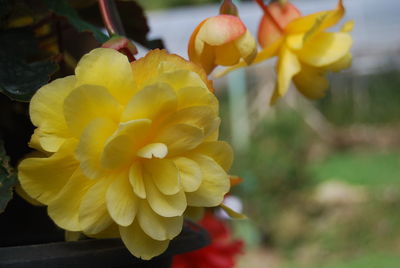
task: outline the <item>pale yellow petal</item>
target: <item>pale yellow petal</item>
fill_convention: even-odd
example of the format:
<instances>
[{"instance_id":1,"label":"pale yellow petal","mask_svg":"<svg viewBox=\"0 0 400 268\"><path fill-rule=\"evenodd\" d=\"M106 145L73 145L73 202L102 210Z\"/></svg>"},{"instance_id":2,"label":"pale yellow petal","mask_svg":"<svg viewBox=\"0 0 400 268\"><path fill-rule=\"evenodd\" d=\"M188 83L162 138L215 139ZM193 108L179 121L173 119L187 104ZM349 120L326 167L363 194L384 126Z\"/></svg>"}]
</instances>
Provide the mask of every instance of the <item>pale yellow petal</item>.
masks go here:
<instances>
[{"instance_id":1,"label":"pale yellow petal","mask_svg":"<svg viewBox=\"0 0 400 268\"><path fill-rule=\"evenodd\" d=\"M91 234L95 234L100 232L104 230L110 226L113 221L108 213L106 203L106 193L109 186L113 181L112 178L106 177L100 179L96 179L96 183L89 189L83 197L81 205L79 211L79 219L82 230L86 233Z\"/></svg>"},{"instance_id":2,"label":"pale yellow petal","mask_svg":"<svg viewBox=\"0 0 400 268\"><path fill-rule=\"evenodd\" d=\"M95 182L94 180L91 180L84 176L79 167L71 177L68 182L53 201L49 205L47 210L50 217L58 226L66 230L73 231L81 231L79 219L79 209L84 195L87 191Z\"/></svg>"},{"instance_id":3,"label":"pale yellow petal","mask_svg":"<svg viewBox=\"0 0 400 268\"><path fill-rule=\"evenodd\" d=\"M215 119L219 120L218 116L214 110L207 106L194 106L182 109L170 115L163 123L165 125L184 124L193 126L199 128L203 130L204 136L209 136L210 132L215 130Z\"/></svg>"},{"instance_id":4,"label":"pale yellow petal","mask_svg":"<svg viewBox=\"0 0 400 268\"><path fill-rule=\"evenodd\" d=\"M148 173L151 177L154 183L162 194L169 195L173 195L178 193L181 189L180 184L180 180L178 170L173 161L169 159L152 159L152 160L144 162L144 166Z\"/></svg>"},{"instance_id":5,"label":"pale yellow petal","mask_svg":"<svg viewBox=\"0 0 400 268\"><path fill-rule=\"evenodd\" d=\"M146 191L143 179L142 171L142 167L140 163L135 163L130 167L129 174L129 180L135 194L140 198L145 199L146 197Z\"/></svg>"},{"instance_id":6,"label":"pale yellow petal","mask_svg":"<svg viewBox=\"0 0 400 268\"><path fill-rule=\"evenodd\" d=\"M70 130L75 136L79 138L86 126L95 119L100 118L107 118L116 122L118 122L122 108L104 87L89 85L82 85L71 92L64 101L64 113L65 119Z\"/></svg>"},{"instance_id":7,"label":"pale yellow petal","mask_svg":"<svg viewBox=\"0 0 400 268\"><path fill-rule=\"evenodd\" d=\"M58 194L68 181L78 166L79 164L73 156L73 151L76 146L76 141L72 139L68 139L57 152L48 157L38 158L33 158L33 157L22 160L18 167L18 177L24 191L33 198L44 204L49 204Z\"/></svg>"},{"instance_id":8,"label":"pale yellow petal","mask_svg":"<svg viewBox=\"0 0 400 268\"><path fill-rule=\"evenodd\" d=\"M328 81L325 76L325 71L317 68L303 65L301 72L294 76L293 80L298 91L308 98L312 99L316 99L321 98L325 95L325 93L329 85Z\"/></svg>"},{"instance_id":9,"label":"pale yellow petal","mask_svg":"<svg viewBox=\"0 0 400 268\"><path fill-rule=\"evenodd\" d=\"M246 33L236 40L234 42L236 47L239 52L240 56L247 64L251 64L255 58L257 54L257 45L256 41L250 32L250 31L246 30Z\"/></svg>"},{"instance_id":10,"label":"pale yellow petal","mask_svg":"<svg viewBox=\"0 0 400 268\"><path fill-rule=\"evenodd\" d=\"M144 232L153 239L161 241L169 239L170 240L177 236L181 232L183 224L183 216L171 217L163 217L155 213L148 204L147 201L141 201L140 208L138 213L137 218L139 225Z\"/></svg>"},{"instance_id":11,"label":"pale yellow petal","mask_svg":"<svg viewBox=\"0 0 400 268\"><path fill-rule=\"evenodd\" d=\"M288 89L290 85L292 79L296 74L300 72L301 67L296 55L289 49L284 46L281 50L278 60L277 67L277 83L276 88L273 95L271 99L271 104L275 103L279 97L284 96Z\"/></svg>"},{"instance_id":12,"label":"pale yellow petal","mask_svg":"<svg viewBox=\"0 0 400 268\"><path fill-rule=\"evenodd\" d=\"M187 198L187 202L189 206L211 207L219 205L223 200L225 194L229 191L230 185L229 177L223 169L211 158L207 156L203 155L197 155L191 158L199 164L202 172L202 182L198 190L194 192L186 193Z\"/></svg>"},{"instance_id":13,"label":"pale yellow petal","mask_svg":"<svg viewBox=\"0 0 400 268\"><path fill-rule=\"evenodd\" d=\"M277 55L284 39L282 38L272 44L272 45L265 48L258 53L255 58L252 62L252 64L256 64L264 61ZM216 73L214 77L219 78L237 69L247 66L248 65L244 60L242 61L241 61L237 64L233 66L227 68L221 71Z\"/></svg>"},{"instance_id":14,"label":"pale yellow petal","mask_svg":"<svg viewBox=\"0 0 400 268\"><path fill-rule=\"evenodd\" d=\"M233 150L231 146L226 142L222 141L210 141L212 142L207 142L203 143L194 150L194 152L206 155L210 157L222 167L225 171L229 170L232 164L233 160Z\"/></svg>"},{"instance_id":15,"label":"pale yellow petal","mask_svg":"<svg viewBox=\"0 0 400 268\"><path fill-rule=\"evenodd\" d=\"M80 161L80 166L83 172L87 177L92 178L98 178L108 171L101 166L101 155L106 141L113 133L117 127L117 124L111 120L106 118L99 118L90 122L82 134L75 154L77 159Z\"/></svg>"},{"instance_id":16,"label":"pale yellow petal","mask_svg":"<svg viewBox=\"0 0 400 268\"><path fill-rule=\"evenodd\" d=\"M132 224L138 210L139 200L134 193L129 181L129 176L127 171L116 174L112 174L114 178L110 177L106 179L112 179L113 181L108 188L106 195L106 200L108 211L111 217L118 225L123 226L127 226Z\"/></svg>"},{"instance_id":17,"label":"pale yellow petal","mask_svg":"<svg viewBox=\"0 0 400 268\"><path fill-rule=\"evenodd\" d=\"M167 248L170 240L166 240L162 241L155 240L145 234L136 221L128 227L119 227L121 238L128 250L135 256L142 259L147 260L159 255L164 252Z\"/></svg>"},{"instance_id":18,"label":"pale yellow petal","mask_svg":"<svg viewBox=\"0 0 400 268\"><path fill-rule=\"evenodd\" d=\"M180 181L181 184L185 192L192 192L197 190L200 186L202 178L202 173L199 165L194 161L188 158L184 157L178 157L173 159L174 162L179 171Z\"/></svg>"},{"instance_id":19,"label":"pale yellow petal","mask_svg":"<svg viewBox=\"0 0 400 268\"><path fill-rule=\"evenodd\" d=\"M159 158L161 159L165 157L168 153L168 148L165 144L161 143L151 143L147 145L146 145L137 151L137 156L144 158L150 159L153 158Z\"/></svg>"},{"instance_id":20,"label":"pale yellow petal","mask_svg":"<svg viewBox=\"0 0 400 268\"><path fill-rule=\"evenodd\" d=\"M74 88L76 81L75 76L68 76L68 77L57 79L39 89L31 99L29 110L31 119L33 124L40 129L40 142L42 148L50 152L54 152L58 150L65 138L69 136L69 131L63 115L63 104L66 97Z\"/></svg>"},{"instance_id":21,"label":"pale yellow petal","mask_svg":"<svg viewBox=\"0 0 400 268\"><path fill-rule=\"evenodd\" d=\"M146 87L140 91L131 99L127 105L125 110L121 118L122 122L139 119L143 119L147 118L152 120L157 119L161 116L175 111L177 104L177 99L176 94L172 88L168 84L162 83L157 83Z\"/></svg>"},{"instance_id":22,"label":"pale yellow petal","mask_svg":"<svg viewBox=\"0 0 400 268\"><path fill-rule=\"evenodd\" d=\"M208 92L207 85L203 80L198 73L184 69L182 70L178 70L171 72L162 73L159 77L154 77L154 81L149 82L152 84L156 82L162 82L167 84L177 92L183 88L188 87L198 87L205 88Z\"/></svg>"},{"instance_id":23,"label":"pale yellow petal","mask_svg":"<svg viewBox=\"0 0 400 268\"><path fill-rule=\"evenodd\" d=\"M348 53L352 45L352 39L350 34L341 32L335 33L322 32L318 34L307 42L303 49L298 52L297 54L300 60L300 61L312 66L319 67L328 65L333 63L337 61L343 57Z\"/></svg>"},{"instance_id":24,"label":"pale yellow petal","mask_svg":"<svg viewBox=\"0 0 400 268\"><path fill-rule=\"evenodd\" d=\"M176 124L162 130L155 139L155 141L163 143L167 145L168 149L168 156L173 156L195 148L202 142L203 138L203 130L197 127L192 126L187 124Z\"/></svg>"},{"instance_id":25,"label":"pale yellow petal","mask_svg":"<svg viewBox=\"0 0 400 268\"><path fill-rule=\"evenodd\" d=\"M128 165L134 160L136 156L136 151L143 145L143 140L147 137L149 129L151 125L151 121L148 119L137 119L120 124L119 129L109 138L104 147L104 150L101 156L101 165L105 168L109 169L113 169L124 166Z\"/></svg>"},{"instance_id":26,"label":"pale yellow petal","mask_svg":"<svg viewBox=\"0 0 400 268\"><path fill-rule=\"evenodd\" d=\"M214 94L211 93L207 88L199 87L185 87L180 89L177 93L178 103L178 110L182 110L182 109L194 106L206 106L214 110L216 115L218 112L218 101Z\"/></svg>"},{"instance_id":27,"label":"pale yellow petal","mask_svg":"<svg viewBox=\"0 0 400 268\"><path fill-rule=\"evenodd\" d=\"M152 179L150 174L148 174L146 170L143 170L143 177L145 184L147 199L151 208L158 214L165 217L173 217L182 215L186 207L186 199L185 194L182 189L181 191L174 195L163 195L155 185Z\"/></svg>"},{"instance_id":28,"label":"pale yellow petal","mask_svg":"<svg viewBox=\"0 0 400 268\"><path fill-rule=\"evenodd\" d=\"M347 54L337 61L329 65L323 67L323 70L331 71L336 72L346 69L350 68L352 64L352 55L351 53L347 53Z\"/></svg>"},{"instance_id":29,"label":"pale yellow petal","mask_svg":"<svg viewBox=\"0 0 400 268\"><path fill-rule=\"evenodd\" d=\"M349 20L351 21L348 21L345 23L344 24L341 28L341 31L344 32L349 32L353 31L354 27L354 20Z\"/></svg>"},{"instance_id":30,"label":"pale yellow petal","mask_svg":"<svg viewBox=\"0 0 400 268\"><path fill-rule=\"evenodd\" d=\"M293 34L296 33L303 33L311 30L315 32L319 32L325 30L325 29L333 26L338 23L343 16L345 12L344 6L343 5L342 0L339 0L337 8L333 10L323 11L304 16L294 20L288 24L285 28L285 33Z\"/></svg>"},{"instance_id":31,"label":"pale yellow petal","mask_svg":"<svg viewBox=\"0 0 400 268\"><path fill-rule=\"evenodd\" d=\"M98 48L93 50L81 58L75 71L78 82L80 85L87 84L96 85L104 87L122 104L126 104L134 93L136 91L130 64L126 56L116 50L107 48Z\"/></svg>"}]
</instances>

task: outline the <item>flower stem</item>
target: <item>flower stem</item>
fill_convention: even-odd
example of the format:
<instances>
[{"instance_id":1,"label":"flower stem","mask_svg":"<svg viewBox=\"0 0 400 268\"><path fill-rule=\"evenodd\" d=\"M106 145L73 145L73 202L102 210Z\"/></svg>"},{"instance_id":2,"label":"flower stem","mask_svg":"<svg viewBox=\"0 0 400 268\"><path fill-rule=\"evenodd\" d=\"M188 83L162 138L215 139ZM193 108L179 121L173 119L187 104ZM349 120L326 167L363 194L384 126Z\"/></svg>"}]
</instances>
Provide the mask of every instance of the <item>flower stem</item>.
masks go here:
<instances>
[{"instance_id":1,"label":"flower stem","mask_svg":"<svg viewBox=\"0 0 400 268\"><path fill-rule=\"evenodd\" d=\"M102 16L104 24L108 32L110 37L114 35L118 35L125 36L125 32L118 12L116 7L115 4L114 0L98 0L100 12Z\"/></svg>"},{"instance_id":2,"label":"flower stem","mask_svg":"<svg viewBox=\"0 0 400 268\"><path fill-rule=\"evenodd\" d=\"M264 12L265 16L268 17L277 28L280 32L283 32L284 30L276 20L273 16L268 8L264 3L263 0L255 0L257 3L261 8Z\"/></svg>"}]
</instances>

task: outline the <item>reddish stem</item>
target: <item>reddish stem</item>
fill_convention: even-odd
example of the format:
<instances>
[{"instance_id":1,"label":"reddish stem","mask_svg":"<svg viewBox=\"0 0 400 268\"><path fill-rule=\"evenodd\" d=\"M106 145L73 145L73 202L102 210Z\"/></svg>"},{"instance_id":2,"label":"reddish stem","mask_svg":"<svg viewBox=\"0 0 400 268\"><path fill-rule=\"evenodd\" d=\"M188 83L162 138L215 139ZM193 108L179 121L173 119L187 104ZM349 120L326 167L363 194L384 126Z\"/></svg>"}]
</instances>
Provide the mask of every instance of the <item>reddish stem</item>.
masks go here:
<instances>
[{"instance_id":1,"label":"reddish stem","mask_svg":"<svg viewBox=\"0 0 400 268\"><path fill-rule=\"evenodd\" d=\"M271 13L268 8L264 3L263 0L255 0L257 3L261 8L264 12L264 13L272 22L277 27L279 31L283 32L284 30L276 20Z\"/></svg>"},{"instance_id":2,"label":"reddish stem","mask_svg":"<svg viewBox=\"0 0 400 268\"><path fill-rule=\"evenodd\" d=\"M110 36L115 35L120 35L124 36L125 34L118 12L115 5L114 0L98 0L100 12L102 16L104 24Z\"/></svg>"}]
</instances>

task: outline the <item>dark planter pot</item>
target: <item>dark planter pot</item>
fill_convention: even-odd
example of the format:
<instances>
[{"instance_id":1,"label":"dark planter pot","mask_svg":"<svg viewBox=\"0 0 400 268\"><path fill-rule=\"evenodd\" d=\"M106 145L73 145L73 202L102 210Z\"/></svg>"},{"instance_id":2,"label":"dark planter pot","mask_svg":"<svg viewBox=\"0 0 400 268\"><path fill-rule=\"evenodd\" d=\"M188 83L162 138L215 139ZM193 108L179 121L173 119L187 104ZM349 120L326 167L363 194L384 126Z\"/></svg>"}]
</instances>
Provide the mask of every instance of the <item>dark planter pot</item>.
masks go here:
<instances>
[{"instance_id":1,"label":"dark planter pot","mask_svg":"<svg viewBox=\"0 0 400 268\"><path fill-rule=\"evenodd\" d=\"M160 268L167 267L171 267L172 257L175 255L192 251L203 247L209 244L210 240L207 232L199 226L190 222L185 222L182 232L175 239L171 241L169 248L163 254L148 261L144 261L131 255L120 239L91 239L72 242L61 242L63 235L63 231L55 227L47 217L40 228L32 228L33 223L35 223L29 213L40 214L45 213L44 208L32 207L30 204L28 210L23 209L24 215L23 219L16 216L15 212L22 211L20 205L25 205L24 200L21 204L17 196L7 208L6 212L1 215L0 220L0 267L8 267L12 268L27 267L55 267L59 268L84 267L94 267L98 268L105 267L155 267ZM19 210L14 207L16 201ZM25 229L20 227L25 225Z\"/></svg>"}]
</instances>

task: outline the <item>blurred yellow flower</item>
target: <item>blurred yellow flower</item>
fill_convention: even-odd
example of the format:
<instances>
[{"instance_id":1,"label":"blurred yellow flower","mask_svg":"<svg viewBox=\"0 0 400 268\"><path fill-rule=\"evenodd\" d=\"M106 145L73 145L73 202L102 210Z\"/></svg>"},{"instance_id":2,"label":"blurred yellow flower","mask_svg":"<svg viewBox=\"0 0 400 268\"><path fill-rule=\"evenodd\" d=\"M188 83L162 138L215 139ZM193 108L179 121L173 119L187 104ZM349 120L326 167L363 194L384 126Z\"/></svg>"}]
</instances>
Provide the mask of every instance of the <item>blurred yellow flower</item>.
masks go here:
<instances>
[{"instance_id":1,"label":"blurred yellow flower","mask_svg":"<svg viewBox=\"0 0 400 268\"><path fill-rule=\"evenodd\" d=\"M201 22L196 28L192 34L189 42L188 51L189 59L193 62L203 67L208 74L212 72L217 65L230 66L237 64L242 58L248 65L252 62L256 55L257 51L257 45L255 40L239 17L232 15L221 14L207 19Z\"/></svg>"},{"instance_id":2,"label":"blurred yellow flower","mask_svg":"<svg viewBox=\"0 0 400 268\"><path fill-rule=\"evenodd\" d=\"M350 49L352 45L352 38L349 32L353 27L352 21L346 23L339 32L326 32L325 30L337 24L344 15L345 11L342 0L339 0L337 8L333 10L324 11L293 19L283 28L282 36L278 36L277 40L270 44L266 41L266 45L253 62L254 64L268 59L277 55L278 59L276 68L277 74L277 83L271 101L273 105L280 97L284 96L288 89L292 80L299 91L308 98L315 99L323 97L329 85L326 75L328 71L338 71L349 67L351 63L351 58ZM218 75L220 76L235 69L245 66L246 64L242 62L234 66L229 68Z\"/></svg>"},{"instance_id":3,"label":"blurred yellow flower","mask_svg":"<svg viewBox=\"0 0 400 268\"><path fill-rule=\"evenodd\" d=\"M217 140L220 121L218 114L218 101L211 91L212 87L202 68L177 56L158 50L151 51L143 58L130 64L126 56L112 49L100 48L92 51L81 59L75 71L75 75L56 80L42 87L33 97L30 106L31 119L36 128L29 145L43 153L42 157L29 157L20 162L18 175L23 189L29 196L48 206L48 214L58 226L70 231L81 231L92 237L120 237L133 255L146 260L165 252L170 240L180 233L183 223L183 215L188 209L219 206L230 187L230 180L226 172L229 168L233 157L231 148L227 143Z\"/></svg>"}]
</instances>

